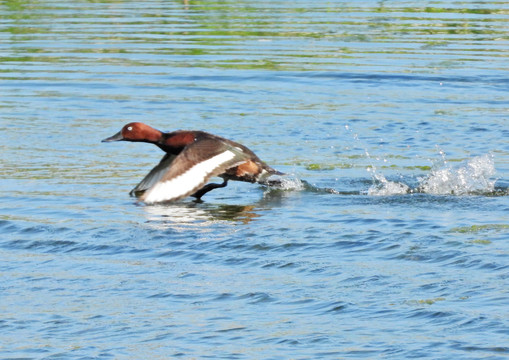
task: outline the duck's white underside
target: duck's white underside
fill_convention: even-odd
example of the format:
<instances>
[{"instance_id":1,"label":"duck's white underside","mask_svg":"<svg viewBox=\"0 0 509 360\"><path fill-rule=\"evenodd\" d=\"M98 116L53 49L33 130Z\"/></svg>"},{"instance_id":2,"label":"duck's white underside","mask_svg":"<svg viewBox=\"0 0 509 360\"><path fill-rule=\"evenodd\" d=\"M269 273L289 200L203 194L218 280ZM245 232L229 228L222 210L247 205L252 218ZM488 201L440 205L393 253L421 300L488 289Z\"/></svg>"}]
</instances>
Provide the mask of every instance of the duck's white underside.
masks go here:
<instances>
[{"instance_id":1,"label":"duck's white underside","mask_svg":"<svg viewBox=\"0 0 509 360\"><path fill-rule=\"evenodd\" d=\"M196 164L180 175L171 179L157 183L151 188L147 190L143 196L143 200L147 203L153 203L176 200L182 197L190 195L201 188L214 171L223 164L233 159L236 155L231 151L228 150L211 158Z\"/></svg>"}]
</instances>

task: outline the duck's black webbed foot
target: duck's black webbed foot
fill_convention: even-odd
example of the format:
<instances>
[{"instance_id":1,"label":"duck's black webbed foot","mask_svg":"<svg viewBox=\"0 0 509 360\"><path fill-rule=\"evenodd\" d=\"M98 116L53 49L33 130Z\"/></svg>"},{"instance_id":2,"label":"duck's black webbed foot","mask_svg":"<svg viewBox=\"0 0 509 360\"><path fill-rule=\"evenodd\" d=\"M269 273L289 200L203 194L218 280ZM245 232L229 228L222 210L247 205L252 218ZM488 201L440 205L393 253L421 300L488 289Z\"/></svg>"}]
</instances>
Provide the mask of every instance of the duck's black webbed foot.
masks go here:
<instances>
[{"instance_id":1,"label":"duck's black webbed foot","mask_svg":"<svg viewBox=\"0 0 509 360\"><path fill-rule=\"evenodd\" d=\"M228 180L224 179L223 183L219 184L215 183L211 183L206 185L202 188L193 194L191 196L196 198L195 202L202 202L201 197L211 190L218 188L226 187L227 185Z\"/></svg>"}]
</instances>

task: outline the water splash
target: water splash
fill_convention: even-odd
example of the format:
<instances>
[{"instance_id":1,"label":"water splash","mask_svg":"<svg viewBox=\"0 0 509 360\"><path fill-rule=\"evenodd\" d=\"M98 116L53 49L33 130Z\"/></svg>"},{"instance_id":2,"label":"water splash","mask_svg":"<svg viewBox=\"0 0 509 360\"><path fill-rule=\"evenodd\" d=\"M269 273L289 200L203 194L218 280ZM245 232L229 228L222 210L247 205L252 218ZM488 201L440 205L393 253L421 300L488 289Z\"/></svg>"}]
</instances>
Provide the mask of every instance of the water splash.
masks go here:
<instances>
[{"instance_id":1,"label":"water splash","mask_svg":"<svg viewBox=\"0 0 509 360\"><path fill-rule=\"evenodd\" d=\"M365 157L370 161L370 165L366 170L371 173L373 180L373 185L367 190L367 195L374 196L384 196L406 194L411 191L410 187L403 183L390 181L386 179L386 178L382 173L378 171L373 161L374 160L367 148L360 139L357 133L353 132L349 125L345 125L346 132L347 130L353 138L364 150ZM386 158L382 161L386 162Z\"/></svg>"},{"instance_id":2,"label":"water splash","mask_svg":"<svg viewBox=\"0 0 509 360\"><path fill-rule=\"evenodd\" d=\"M434 169L426 176L419 180L419 184L415 189L401 182L390 181L374 167L368 169L372 174L374 184L368 189L367 194L373 196L383 196L398 195L410 193L421 193L437 195L472 195L494 193L496 180L492 179L495 174L495 169L493 155L489 154L475 157L453 167L445 160L445 155L441 152L442 158L439 166Z\"/></svg>"},{"instance_id":3,"label":"water splash","mask_svg":"<svg viewBox=\"0 0 509 360\"><path fill-rule=\"evenodd\" d=\"M407 185L403 183L391 181L387 180L383 174L376 172L376 170L372 170L375 183L367 190L367 195L374 196L383 196L398 195L407 194L412 192L411 188Z\"/></svg>"},{"instance_id":4,"label":"water splash","mask_svg":"<svg viewBox=\"0 0 509 360\"><path fill-rule=\"evenodd\" d=\"M407 194L412 192L411 188L407 185L401 182L397 182L388 180L386 178L377 168L372 161L370 166L366 170L371 173L373 180L373 184L368 190L366 195L375 196L383 196L400 195ZM371 160L372 158L366 148L365 150L365 154L367 158ZM386 162L386 159L383 160Z\"/></svg>"},{"instance_id":5,"label":"water splash","mask_svg":"<svg viewBox=\"0 0 509 360\"><path fill-rule=\"evenodd\" d=\"M494 158L492 154L486 154L486 155L475 157L465 162L454 168L446 164L446 167L431 171L429 175L421 180L417 190L423 193L439 195L463 195L485 193L489 193L495 191L495 182L492 178L495 174Z\"/></svg>"},{"instance_id":6,"label":"water splash","mask_svg":"<svg viewBox=\"0 0 509 360\"><path fill-rule=\"evenodd\" d=\"M274 175L269 178L266 183L272 190L295 191L300 191L305 190L305 182L294 176L290 175Z\"/></svg>"},{"instance_id":7,"label":"water splash","mask_svg":"<svg viewBox=\"0 0 509 360\"><path fill-rule=\"evenodd\" d=\"M344 195L354 195L365 194L371 196L389 196L419 193L435 195L495 195L504 196L509 193L507 188L502 191L494 186L497 180L493 178L496 172L494 162L494 156L490 154L474 157L454 166L448 161L444 152L439 149L440 159L436 160L431 171L426 176L419 178L414 176L409 178L401 176L395 180L388 180L382 172L377 168L373 162L366 169L371 175L373 183L367 191L342 192L335 189L318 187L293 175L271 176L265 183L268 187L268 191L306 191ZM373 160L372 156L365 150L366 159Z\"/></svg>"},{"instance_id":8,"label":"water splash","mask_svg":"<svg viewBox=\"0 0 509 360\"><path fill-rule=\"evenodd\" d=\"M299 191L304 190L305 186L302 180L301 180L297 178L286 178L281 180L280 185L279 185L282 190L291 191Z\"/></svg>"}]
</instances>

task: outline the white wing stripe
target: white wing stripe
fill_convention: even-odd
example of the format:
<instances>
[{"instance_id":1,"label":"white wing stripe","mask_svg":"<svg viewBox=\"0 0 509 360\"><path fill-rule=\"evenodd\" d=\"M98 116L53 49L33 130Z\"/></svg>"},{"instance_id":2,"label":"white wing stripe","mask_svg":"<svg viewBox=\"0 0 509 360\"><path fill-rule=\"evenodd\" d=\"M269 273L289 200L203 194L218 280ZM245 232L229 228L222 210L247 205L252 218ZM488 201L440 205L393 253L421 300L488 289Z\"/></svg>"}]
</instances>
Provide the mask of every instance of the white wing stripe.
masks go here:
<instances>
[{"instance_id":1,"label":"white wing stripe","mask_svg":"<svg viewBox=\"0 0 509 360\"><path fill-rule=\"evenodd\" d=\"M145 193L143 200L148 203L152 203L173 200L185 195L204 182L211 172L222 164L234 158L235 154L228 150L209 159L196 164L188 170L180 175L170 180L157 183Z\"/></svg>"}]
</instances>

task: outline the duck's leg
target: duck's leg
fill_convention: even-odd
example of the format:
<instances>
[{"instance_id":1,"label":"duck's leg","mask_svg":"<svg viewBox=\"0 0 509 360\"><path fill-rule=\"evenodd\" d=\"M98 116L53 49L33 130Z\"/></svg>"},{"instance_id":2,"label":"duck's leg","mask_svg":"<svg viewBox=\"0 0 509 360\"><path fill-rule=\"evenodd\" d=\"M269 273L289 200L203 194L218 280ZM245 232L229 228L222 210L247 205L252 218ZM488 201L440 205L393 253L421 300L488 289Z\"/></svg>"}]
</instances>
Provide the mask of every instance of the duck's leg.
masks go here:
<instances>
[{"instance_id":1,"label":"duck's leg","mask_svg":"<svg viewBox=\"0 0 509 360\"><path fill-rule=\"evenodd\" d=\"M228 180L224 179L223 183L219 184L215 183L211 183L206 185L202 188L193 194L191 196L196 198L198 202L201 201L201 197L211 190L218 188L226 187L227 185Z\"/></svg>"}]
</instances>

